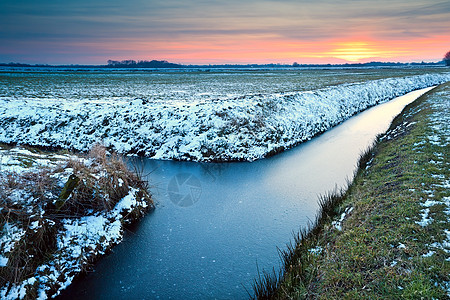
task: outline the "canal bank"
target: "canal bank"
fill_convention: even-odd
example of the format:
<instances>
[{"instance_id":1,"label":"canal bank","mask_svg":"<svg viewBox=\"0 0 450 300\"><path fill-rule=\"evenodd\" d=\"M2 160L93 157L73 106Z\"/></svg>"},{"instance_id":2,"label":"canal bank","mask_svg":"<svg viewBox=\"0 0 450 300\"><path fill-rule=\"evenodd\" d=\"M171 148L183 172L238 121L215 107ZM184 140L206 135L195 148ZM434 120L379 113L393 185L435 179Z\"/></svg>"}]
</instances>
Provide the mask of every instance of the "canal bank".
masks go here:
<instances>
[{"instance_id":1,"label":"canal bank","mask_svg":"<svg viewBox=\"0 0 450 300\"><path fill-rule=\"evenodd\" d=\"M129 225L138 221L153 205L153 201L147 191L147 185L140 175L129 170L121 157L115 154L109 155L104 147L96 144L86 156L65 152L44 152L34 148L0 144L0 299L8 300L27 299L45 299L54 297L67 287L78 274L88 271L99 258L107 253L122 240L123 234Z\"/></svg>"},{"instance_id":2,"label":"canal bank","mask_svg":"<svg viewBox=\"0 0 450 300\"><path fill-rule=\"evenodd\" d=\"M272 276L262 284L257 284L260 299L307 299L402 298L446 299L450 294L450 230L449 226L450 196L449 140L450 134L450 83L437 87L411 104L395 119L387 132L379 137L376 144L362 159L357 175L344 196L334 198L338 202L328 207L312 234L303 233L290 249L283 252L284 262L283 273L278 281Z\"/></svg>"}]
</instances>

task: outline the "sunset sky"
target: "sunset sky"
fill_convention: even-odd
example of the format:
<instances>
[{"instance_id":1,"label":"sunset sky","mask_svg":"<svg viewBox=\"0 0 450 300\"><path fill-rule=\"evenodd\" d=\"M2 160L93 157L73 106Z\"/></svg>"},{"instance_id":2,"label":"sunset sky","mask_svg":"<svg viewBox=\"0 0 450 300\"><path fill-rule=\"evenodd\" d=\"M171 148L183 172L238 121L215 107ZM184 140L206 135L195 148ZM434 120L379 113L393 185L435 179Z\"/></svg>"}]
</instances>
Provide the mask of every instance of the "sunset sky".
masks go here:
<instances>
[{"instance_id":1,"label":"sunset sky","mask_svg":"<svg viewBox=\"0 0 450 300\"><path fill-rule=\"evenodd\" d=\"M222 0L80 0L74 1L52 0L0 0L0 62L46 63L51 64L106 64L107 59L166 60L171 62L188 64L261 63L334 63L378 61L439 61L450 48L450 0L381 0L377 1L361 0L278 0Z\"/></svg>"}]
</instances>

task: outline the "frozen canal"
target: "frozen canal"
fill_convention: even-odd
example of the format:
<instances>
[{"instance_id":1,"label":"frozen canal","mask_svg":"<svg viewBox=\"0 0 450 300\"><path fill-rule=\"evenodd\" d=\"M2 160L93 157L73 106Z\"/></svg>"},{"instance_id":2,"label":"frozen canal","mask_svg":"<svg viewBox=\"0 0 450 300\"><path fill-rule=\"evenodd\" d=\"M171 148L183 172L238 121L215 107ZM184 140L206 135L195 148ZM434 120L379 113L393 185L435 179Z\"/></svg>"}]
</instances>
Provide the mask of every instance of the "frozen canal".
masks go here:
<instances>
[{"instance_id":1,"label":"frozen canal","mask_svg":"<svg viewBox=\"0 0 450 300\"><path fill-rule=\"evenodd\" d=\"M140 162L149 178L153 195L158 204L154 212L150 213L125 239L121 244L114 248L114 252L100 261L92 272L68 288L63 296L70 299L171 299L231 299L248 298L247 290L252 294L251 283L257 275L257 268L268 270L279 267L277 247L284 248L294 232L314 218L318 208L318 196L345 184L352 176L360 153L372 143L376 135L385 131L394 117L409 103L431 88L413 92L365 111L306 143L272 157L249 163L245 162L220 164L210 163L165 161L145 159Z\"/></svg>"}]
</instances>

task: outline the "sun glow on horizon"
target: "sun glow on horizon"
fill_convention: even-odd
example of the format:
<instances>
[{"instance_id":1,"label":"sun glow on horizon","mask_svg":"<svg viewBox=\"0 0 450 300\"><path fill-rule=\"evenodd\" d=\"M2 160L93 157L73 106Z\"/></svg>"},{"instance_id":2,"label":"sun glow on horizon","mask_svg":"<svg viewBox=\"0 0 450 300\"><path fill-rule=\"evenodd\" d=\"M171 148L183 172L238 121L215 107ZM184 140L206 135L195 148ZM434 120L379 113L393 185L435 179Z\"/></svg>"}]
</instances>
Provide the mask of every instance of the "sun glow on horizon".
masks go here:
<instances>
[{"instance_id":1,"label":"sun glow on horizon","mask_svg":"<svg viewBox=\"0 0 450 300\"><path fill-rule=\"evenodd\" d=\"M385 45L379 45L375 43L371 42L353 41L348 42L344 42L336 43L334 48L330 52L323 53L328 56L333 57L351 62L359 62L359 61L371 58L388 58L403 55L409 54L411 52L406 50L398 49L394 50L389 48Z\"/></svg>"},{"instance_id":2,"label":"sun glow on horizon","mask_svg":"<svg viewBox=\"0 0 450 300\"><path fill-rule=\"evenodd\" d=\"M435 36L427 38L404 40L381 40L368 37L354 37L343 39L336 38L317 41L304 41L282 38L275 36L259 36L237 35L228 39L222 35L206 39L186 40L165 42L167 41L137 42L131 40L124 43L120 43L118 48L123 47L124 44L136 50L136 59L141 59L145 53L153 53L156 58L184 64L209 64L288 63L296 62L301 63L336 63L357 62L361 63L373 61L389 61L408 62L426 60L432 61L439 59L440 54L435 54L437 49L445 49L448 42L444 36Z\"/></svg>"}]
</instances>

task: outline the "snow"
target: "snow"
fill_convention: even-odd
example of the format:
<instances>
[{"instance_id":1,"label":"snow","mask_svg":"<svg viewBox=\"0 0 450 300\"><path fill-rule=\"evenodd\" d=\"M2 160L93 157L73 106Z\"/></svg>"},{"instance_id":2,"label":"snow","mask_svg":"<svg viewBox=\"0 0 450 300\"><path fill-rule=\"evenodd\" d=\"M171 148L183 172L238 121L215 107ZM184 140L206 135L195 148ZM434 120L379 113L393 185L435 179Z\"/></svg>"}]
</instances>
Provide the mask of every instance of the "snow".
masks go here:
<instances>
[{"instance_id":1,"label":"snow","mask_svg":"<svg viewBox=\"0 0 450 300\"><path fill-rule=\"evenodd\" d=\"M422 257L430 257L434 255L435 253L435 251L430 251L427 253L422 255Z\"/></svg>"},{"instance_id":2,"label":"snow","mask_svg":"<svg viewBox=\"0 0 450 300\"><path fill-rule=\"evenodd\" d=\"M25 233L25 231L14 224L8 223L6 223L3 227L3 231L1 236L0 237L0 249L2 249L2 251L3 255L7 253L12 251L13 248L15 243L21 239Z\"/></svg>"},{"instance_id":3,"label":"snow","mask_svg":"<svg viewBox=\"0 0 450 300\"><path fill-rule=\"evenodd\" d=\"M122 153L136 153L159 159L173 159L203 161L255 160L288 148L307 140L367 108L415 90L439 84L450 80L450 73L420 75L398 78L391 78L348 84L343 84L311 91L289 92L275 92L267 94L221 95L207 101L181 96L178 101L164 102L157 99L130 99L98 102L93 100L57 100L34 98L20 98L12 100L7 97L0 98L0 142L68 148L85 151L93 144L100 141Z\"/></svg>"},{"instance_id":4,"label":"snow","mask_svg":"<svg viewBox=\"0 0 450 300\"><path fill-rule=\"evenodd\" d=\"M26 293L26 288L27 286L31 286L36 282L36 278L29 278L21 283L20 285L13 285L10 291L9 292L5 289L1 289L0 292L0 299L6 299L4 300L11 299L22 299L25 297Z\"/></svg>"},{"instance_id":5,"label":"snow","mask_svg":"<svg viewBox=\"0 0 450 300\"><path fill-rule=\"evenodd\" d=\"M342 231L342 223L346 217L346 216L352 212L354 208L352 207L348 207L341 215L339 220L335 221L332 222L332 225L336 230L341 231Z\"/></svg>"},{"instance_id":6,"label":"snow","mask_svg":"<svg viewBox=\"0 0 450 300\"><path fill-rule=\"evenodd\" d=\"M137 189L133 189L133 187L128 194L127 196L126 196L115 206L114 211L115 214L119 214L130 209L131 208L138 206L136 205L141 205L141 203L138 203L135 196L134 196L137 191Z\"/></svg>"},{"instance_id":7,"label":"snow","mask_svg":"<svg viewBox=\"0 0 450 300\"><path fill-rule=\"evenodd\" d=\"M430 199L426 200L423 204L420 204L425 207L430 207L440 203L439 201L429 200Z\"/></svg>"},{"instance_id":8,"label":"snow","mask_svg":"<svg viewBox=\"0 0 450 300\"><path fill-rule=\"evenodd\" d=\"M423 210L422 209L421 217L422 217L421 221L416 221L417 224L423 227L424 227L430 224L433 220L433 219L429 217L429 214L430 210L431 209L427 208Z\"/></svg>"},{"instance_id":9,"label":"snow","mask_svg":"<svg viewBox=\"0 0 450 300\"><path fill-rule=\"evenodd\" d=\"M319 246L317 246L317 247L309 249L308 251L313 254L316 255L320 255L323 251L323 247Z\"/></svg>"},{"instance_id":10,"label":"snow","mask_svg":"<svg viewBox=\"0 0 450 300\"><path fill-rule=\"evenodd\" d=\"M0 267L4 267L7 266L8 261L9 259L1 255L0 256Z\"/></svg>"}]
</instances>

